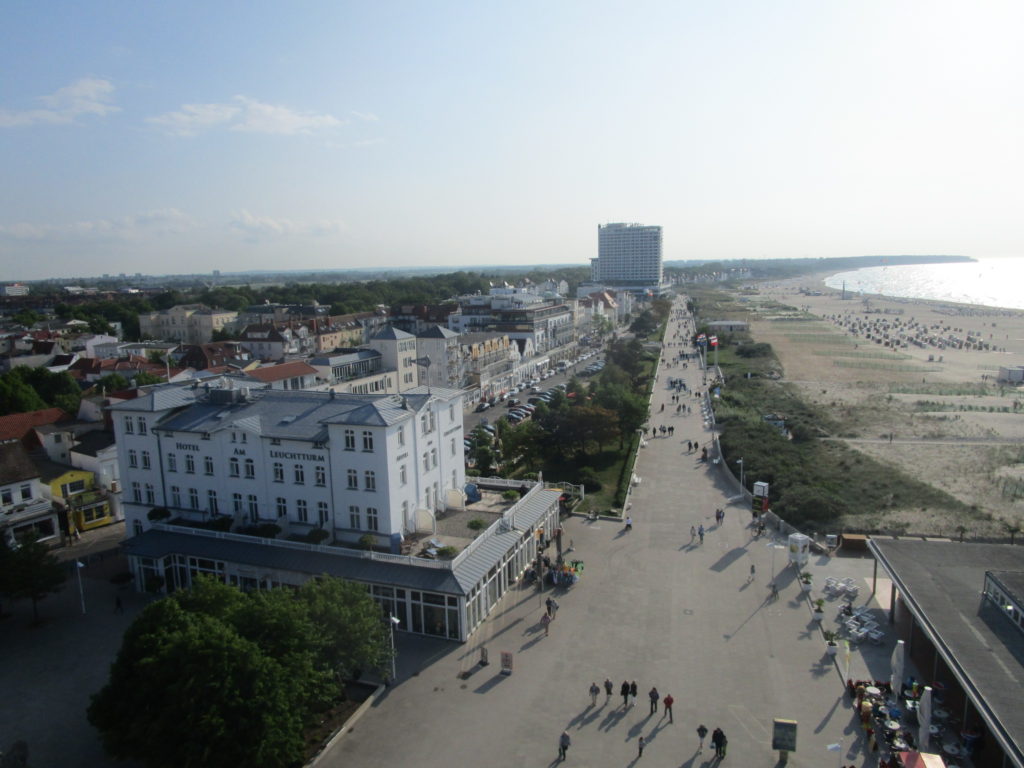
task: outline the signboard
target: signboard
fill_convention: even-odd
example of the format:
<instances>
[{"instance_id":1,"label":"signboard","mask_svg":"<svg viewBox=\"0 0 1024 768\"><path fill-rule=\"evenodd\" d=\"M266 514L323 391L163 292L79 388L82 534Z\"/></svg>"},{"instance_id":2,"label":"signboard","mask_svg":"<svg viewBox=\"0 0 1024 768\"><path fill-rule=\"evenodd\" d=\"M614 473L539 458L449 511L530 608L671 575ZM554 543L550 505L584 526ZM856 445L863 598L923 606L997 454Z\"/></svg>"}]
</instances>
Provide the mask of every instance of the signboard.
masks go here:
<instances>
[{"instance_id":1,"label":"signboard","mask_svg":"<svg viewBox=\"0 0 1024 768\"><path fill-rule=\"evenodd\" d=\"M501 674L506 675L511 675L513 670L513 653L504 651L501 654Z\"/></svg>"},{"instance_id":2,"label":"signboard","mask_svg":"<svg viewBox=\"0 0 1024 768\"><path fill-rule=\"evenodd\" d=\"M796 752L797 730L797 721L776 718L773 722L772 741L772 749L788 752Z\"/></svg>"}]
</instances>

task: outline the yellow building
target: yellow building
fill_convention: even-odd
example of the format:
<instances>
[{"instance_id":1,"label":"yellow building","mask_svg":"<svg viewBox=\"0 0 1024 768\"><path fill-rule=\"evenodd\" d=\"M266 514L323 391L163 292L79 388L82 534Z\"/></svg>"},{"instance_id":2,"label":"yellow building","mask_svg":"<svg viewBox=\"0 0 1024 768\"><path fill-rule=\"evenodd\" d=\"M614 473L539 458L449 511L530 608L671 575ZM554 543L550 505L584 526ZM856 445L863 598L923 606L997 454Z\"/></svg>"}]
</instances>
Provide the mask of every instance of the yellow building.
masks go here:
<instances>
[{"instance_id":1,"label":"yellow building","mask_svg":"<svg viewBox=\"0 0 1024 768\"><path fill-rule=\"evenodd\" d=\"M45 460L37 459L35 463L40 471L43 483L53 501L63 508L68 532L83 531L107 525L116 522L111 506L108 490L97 487L95 476L92 472Z\"/></svg>"}]
</instances>

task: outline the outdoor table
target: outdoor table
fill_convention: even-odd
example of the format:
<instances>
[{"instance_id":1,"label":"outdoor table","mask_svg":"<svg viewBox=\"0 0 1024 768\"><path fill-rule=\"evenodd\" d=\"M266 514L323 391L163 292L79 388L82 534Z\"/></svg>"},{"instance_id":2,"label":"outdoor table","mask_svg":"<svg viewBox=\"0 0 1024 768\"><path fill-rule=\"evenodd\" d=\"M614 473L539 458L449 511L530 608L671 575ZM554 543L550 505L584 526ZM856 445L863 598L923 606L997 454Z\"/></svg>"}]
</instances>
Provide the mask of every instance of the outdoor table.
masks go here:
<instances>
[{"instance_id":1,"label":"outdoor table","mask_svg":"<svg viewBox=\"0 0 1024 768\"><path fill-rule=\"evenodd\" d=\"M948 754L952 756L957 756L961 754L961 749L956 744L948 743L943 746L944 751Z\"/></svg>"},{"instance_id":2,"label":"outdoor table","mask_svg":"<svg viewBox=\"0 0 1024 768\"><path fill-rule=\"evenodd\" d=\"M905 751L909 749L909 746L906 742L899 738L897 738L892 741L891 746L894 751Z\"/></svg>"},{"instance_id":3,"label":"outdoor table","mask_svg":"<svg viewBox=\"0 0 1024 768\"><path fill-rule=\"evenodd\" d=\"M936 725L929 725L929 732L931 736L939 735L942 731L942 726Z\"/></svg>"},{"instance_id":4,"label":"outdoor table","mask_svg":"<svg viewBox=\"0 0 1024 768\"><path fill-rule=\"evenodd\" d=\"M895 720L886 720L884 724L885 729L891 731L898 731L900 728L900 723Z\"/></svg>"},{"instance_id":5,"label":"outdoor table","mask_svg":"<svg viewBox=\"0 0 1024 768\"><path fill-rule=\"evenodd\" d=\"M878 687L872 686L867 686L865 689L865 694L868 696L878 697L881 695L881 691Z\"/></svg>"},{"instance_id":6,"label":"outdoor table","mask_svg":"<svg viewBox=\"0 0 1024 768\"><path fill-rule=\"evenodd\" d=\"M942 720L949 718L949 712L943 709L935 709L932 714L935 719Z\"/></svg>"}]
</instances>

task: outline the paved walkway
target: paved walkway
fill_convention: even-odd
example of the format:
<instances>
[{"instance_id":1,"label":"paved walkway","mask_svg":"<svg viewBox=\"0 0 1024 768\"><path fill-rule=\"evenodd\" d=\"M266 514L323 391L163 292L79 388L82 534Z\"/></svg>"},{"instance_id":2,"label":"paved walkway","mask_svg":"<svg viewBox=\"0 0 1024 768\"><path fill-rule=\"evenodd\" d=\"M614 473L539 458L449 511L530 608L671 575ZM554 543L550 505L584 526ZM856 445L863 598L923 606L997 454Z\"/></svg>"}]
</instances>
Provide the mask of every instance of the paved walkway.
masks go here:
<instances>
[{"instance_id":1,"label":"paved walkway","mask_svg":"<svg viewBox=\"0 0 1024 768\"><path fill-rule=\"evenodd\" d=\"M701 370L677 366L661 368L652 403L653 423L675 425L675 437L650 439L640 455L636 472L643 480L632 497L633 532L607 521L567 520L564 531L587 566L579 584L558 597L561 607L547 637L538 623L549 590L513 589L466 647L404 637L399 641L398 682L330 753L322 765L415 765L419 768L447 768L452 765L547 766L556 762L559 733L567 729L573 739L566 764L589 766L630 766L637 762L637 739L645 736L644 764L690 768L714 765L713 751L697 752L696 726L721 727L730 739L726 762L739 766L776 766L770 735L773 717L799 720L798 748L788 763L795 768L844 764L876 765L874 757L864 757L839 672L831 660L791 568L785 568L786 549L765 539L751 539L747 505L728 502L739 490L721 468L699 462L697 453L687 455L686 440L709 440L698 415L675 416L667 379L680 376L700 390ZM821 557L809 565L821 584L825 575L869 577L871 560ZM864 656L856 650L851 659L851 677L887 676L888 649L871 647ZM676 699L673 724L660 711L650 716L647 693L652 686ZM591 707L588 687L608 678L615 684L616 695ZM640 692L636 707L626 712L617 691L623 680L636 681ZM777 602L766 601L773 557L781 592ZM514 673L506 678L499 674L499 652L514 653ZM690 542L689 526L703 524L708 531L703 545ZM476 666L480 645L488 647L491 665ZM726 508L724 524L715 525L714 510ZM826 745L842 742L841 754L826 751ZM865 581L861 604L870 597L870 584ZM749 583L750 565L755 564L757 577ZM827 621L831 622L838 606L830 605ZM666 360L679 348L668 347Z\"/></svg>"}]
</instances>

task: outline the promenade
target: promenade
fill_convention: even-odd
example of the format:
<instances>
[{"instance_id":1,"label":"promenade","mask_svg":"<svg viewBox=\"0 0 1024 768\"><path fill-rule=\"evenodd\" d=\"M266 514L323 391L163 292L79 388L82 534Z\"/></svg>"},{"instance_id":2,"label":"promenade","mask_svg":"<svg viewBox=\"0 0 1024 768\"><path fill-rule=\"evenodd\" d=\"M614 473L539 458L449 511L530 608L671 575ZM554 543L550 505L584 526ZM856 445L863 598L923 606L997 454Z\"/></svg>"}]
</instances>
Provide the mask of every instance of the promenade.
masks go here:
<instances>
[{"instance_id":1,"label":"promenade","mask_svg":"<svg viewBox=\"0 0 1024 768\"><path fill-rule=\"evenodd\" d=\"M713 749L698 754L697 725L723 729L730 741L725 762L739 766L776 766L779 757L769 744L774 717L798 720L798 748L788 761L794 767L878 764L874 757L865 755L837 667L829 656L781 542L752 538L748 505L738 500L736 484L721 468L699 462L699 452L687 455L687 440L710 441L691 394L694 415L676 415L667 379L682 377L692 389L703 389L700 368L666 364L681 348L667 347L652 398L652 425L674 425L674 437L652 438L640 453L635 473L642 479L632 497L633 532L607 520L591 522L575 516L564 523L565 537L586 567L580 582L566 592L528 587L512 590L465 647L404 637L399 638L398 681L326 756L320 765L414 765L418 768L447 768L452 765L547 766L556 763L559 733L567 729L572 739L566 765L631 766L637 762L639 736L646 738L643 764L692 768L715 764ZM819 586L827 575L865 579L859 604L870 600L870 559L811 557ZM888 676L888 647L853 652L850 673L853 677ZM660 711L650 716L647 692L653 687L675 699L673 724ZM553 594L561 605L546 637L539 623L546 597ZM638 682L637 707L624 711L618 690L623 680ZM589 685L612 680L616 692L607 703L603 691L591 707ZM780 591L778 601L767 601L773 557ZM703 524L707 532L703 545L690 541L689 527ZM499 655L513 653L514 672L502 677ZM491 665L477 666L480 646L487 647ZM724 524L715 525L715 509L726 509ZM831 625L837 606L830 603L825 626ZM757 578L748 583L751 563L756 567ZM840 754L825 748L841 742ZM666 338L671 341L676 324L673 320Z\"/></svg>"}]
</instances>

